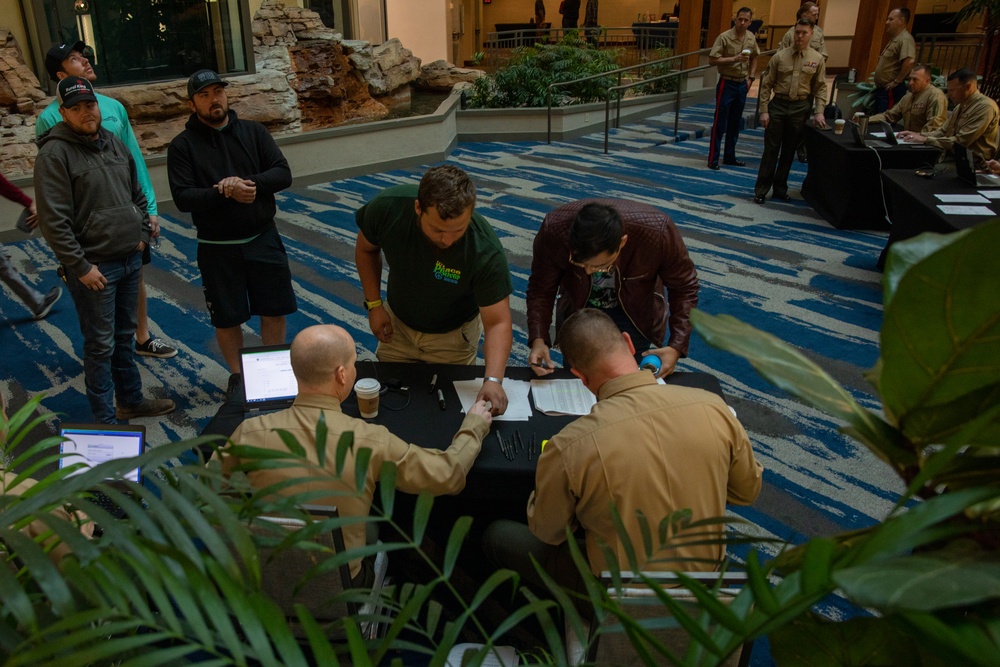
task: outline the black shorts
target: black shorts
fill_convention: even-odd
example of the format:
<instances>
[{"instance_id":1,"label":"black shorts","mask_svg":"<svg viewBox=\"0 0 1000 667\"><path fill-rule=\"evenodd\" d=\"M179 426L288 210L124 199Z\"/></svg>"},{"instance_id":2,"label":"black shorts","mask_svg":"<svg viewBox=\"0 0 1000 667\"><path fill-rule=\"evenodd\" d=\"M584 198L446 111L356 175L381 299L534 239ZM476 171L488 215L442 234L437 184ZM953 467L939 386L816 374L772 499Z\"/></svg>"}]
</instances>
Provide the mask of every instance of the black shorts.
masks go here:
<instances>
[{"instance_id":1,"label":"black shorts","mask_svg":"<svg viewBox=\"0 0 1000 667\"><path fill-rule=\"evenodd\" d=\"M272 227L251 241L239 244L198 243L198 264L202 275L203 289L212 324L215 328L228 328L240 325L254 316L284 316L295 312L297 308L286 251L276 227Z\"/></svg>"}]
</instances>

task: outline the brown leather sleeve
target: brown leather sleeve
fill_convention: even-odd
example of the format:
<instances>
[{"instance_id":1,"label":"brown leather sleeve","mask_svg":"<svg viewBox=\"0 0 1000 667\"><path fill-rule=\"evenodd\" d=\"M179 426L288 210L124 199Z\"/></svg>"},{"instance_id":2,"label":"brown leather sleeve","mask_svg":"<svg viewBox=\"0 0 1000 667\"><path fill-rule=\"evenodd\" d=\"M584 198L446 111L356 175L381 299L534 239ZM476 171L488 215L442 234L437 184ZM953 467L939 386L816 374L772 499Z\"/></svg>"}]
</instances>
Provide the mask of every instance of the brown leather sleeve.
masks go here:
<instances>
[{"instance_id":1,"label":"brown leather sleeve","mask_svg":"<svg viewBox=\"0 0 1000 667\"><path fill-rule=\"evenodd\" d=\"M660 276L666 288L669 309L668 318L670 333L667 345L678 350L683 358L687 355L692 327L690 320L690 311L698 305L699 284L696 268L688 253L680 232L667 215L667 223L665 227L663 261L660 267Z\"/></svg>"},{"instance_id":2,"label":"brown leather sleeve","mask_svg":"<svg viewBox=\"0 0 1000 667\"><path fill-rule=\"evenodd\" d=\"M568 235L569 221L574 218L579 208L565 206L552 211L545 217L533 243L533 251L532 264L526 292L526 301L528 336L528 344L540 337L548 347L552 345L550 333L555 300L565 271L569 255Z\"/></svg>"}]
</instances>

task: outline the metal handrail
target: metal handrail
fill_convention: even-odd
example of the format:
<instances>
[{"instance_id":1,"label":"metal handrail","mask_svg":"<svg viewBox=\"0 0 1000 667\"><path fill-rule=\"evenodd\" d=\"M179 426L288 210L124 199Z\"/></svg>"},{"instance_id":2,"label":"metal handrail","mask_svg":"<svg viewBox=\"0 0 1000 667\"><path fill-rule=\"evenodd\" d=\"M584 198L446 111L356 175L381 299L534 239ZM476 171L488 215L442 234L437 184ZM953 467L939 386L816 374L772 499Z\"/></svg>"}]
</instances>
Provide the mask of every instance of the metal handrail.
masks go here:
<instances>
[{"instance_id":1,"label":"metal handrail","mask_svg":"<svg viewBox=\"0 0 1000 667\"><path fill-rule=\"evenodd\" d=\"M716 67L716 65L707 64L684 70L675 71L655 77L631 83L608 88L606 97L604 153L608 153L610 129L610 108L612 92L618 93L637 86L642 85L676 76L686 75ZM676 138L679 128L679 113L681 106L681 95L682 89L679 80L676 91L674 133ZM618 115L616 119L616 128L620 121L620 107L621 95L617 95L618 107ZM775 54L776 50L761 52L758 57ZM757 100L757 110L759 113L759 94Z\"/></svg>"},{"instance_id":2,"label":"metal handrail","mask_svg":"<svg viewBox=\"0 0 1000 667\"><path fill-rule=\"evenodd\" d=\"M592 75L569 81L551 83L547 88L547 143L551 145L552 119L551 114L553 89L562 86L566 86L591 80L610 76L617 75L618 86L613 88L621 88L622 73L632 70L649 67L694 55L703 55L712 49L701 49L697 51L671 56L666 58ZM650 79L644 79L628 86L643 84L658 80L670 75L663 75ZM610 87L606 93L606 102L610 100ZM618 109L620 117L620 99Z\"/></svg>"}]
</instances>

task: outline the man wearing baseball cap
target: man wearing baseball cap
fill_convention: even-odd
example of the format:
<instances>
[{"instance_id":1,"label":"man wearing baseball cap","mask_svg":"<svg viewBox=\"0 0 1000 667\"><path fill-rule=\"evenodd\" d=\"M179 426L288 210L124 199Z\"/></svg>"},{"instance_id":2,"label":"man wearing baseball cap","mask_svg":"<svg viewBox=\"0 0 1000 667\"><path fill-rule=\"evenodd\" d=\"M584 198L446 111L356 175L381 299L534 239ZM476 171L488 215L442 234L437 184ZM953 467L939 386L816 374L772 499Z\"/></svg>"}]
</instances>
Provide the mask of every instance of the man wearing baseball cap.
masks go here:
<instances>
[{"instance_id":1,"label":"man wearing baseball cap","mask_svg":"<svg viewBox=\"0 0 1000 667\"><path fill-rule=\"evenodd\" d=\"M145 196L154 238L159 237L159 229L157 201L140 147L136 139L124 106L115 99L95 93L102 115L102 126L116 136L127 148L135 161L139 182ZM53 45L46 54L45 65L50 78L55 82L71 76L81 77L93 83L97 76L87 56L91 50L81 41ZM170 358L177 355L177 350L152 336L148 327L145 281L140 280L136 350L138 355L160 358ZM62 120L58 102L54 101L36 119L36 137L40 137ZM151 262L151 255L148 247L143 254L143 266Z\"/></svg>"},{"instance_id":2,"label":"man wearing baseball cap","mask_svg":"<svg viewBox=\"0 0 1000 667\"><path fill-rule=\"evenodd\" d=\"M61 265L61 271L77 310L84 345L83 354L86 392L95 421L103 423L167 414L175 409L173 400L143 398L141 377L135 363L132 339L135 334L142 255L150 241L152 231L144 195L138 183L135 160L122 143L102 125L101 111L91 83L84 77L64 77L57 86L57 103L63 120L40 138L34 173L39 228Z\"/></svg>"},{"instance_id":3,"label":"man wearing baseball cap","mask_svg":"<svg viewBox=\"0 0 1000 667\"><path fill-rule=\"evenodd\" d=\"M229 108L225 82L213 70L203 69L192 74L188 82L189 106L192 112L185 128L168 146L167 173L174 202L181 211L190 212L198 237L198 261L207 306L222 354L231 372L227 395L240 383L239 349L243 346L242 325L256 315L261 319L260 331L263 345L284 344L286 329L285 317L297 310L287 255L274 221L276 210L275 193L290 186L293 178L287 162L265 127L258 122L241 119Z\"/></svg>"}]
</instances>

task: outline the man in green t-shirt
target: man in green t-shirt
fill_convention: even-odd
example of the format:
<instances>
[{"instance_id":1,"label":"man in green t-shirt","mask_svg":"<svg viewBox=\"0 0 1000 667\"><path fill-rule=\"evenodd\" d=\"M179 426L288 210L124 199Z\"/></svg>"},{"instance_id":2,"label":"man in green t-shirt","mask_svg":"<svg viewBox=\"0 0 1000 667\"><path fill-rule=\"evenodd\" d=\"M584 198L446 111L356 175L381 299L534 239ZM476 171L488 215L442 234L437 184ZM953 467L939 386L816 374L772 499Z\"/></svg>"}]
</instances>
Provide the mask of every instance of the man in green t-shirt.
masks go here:
<instances>
[{"instance_id":1,"label":"man in green t-shirt","mask_svg":"<svg viewBox=\"0 0 1000 667\"><path fill-rule=\"evenodd\" d=\"M139 185L145 196L154 239L159 237L160 231L156 198L141 149L136 139L124 106L115 99L100 94L96 95L101 114L101 126L116 136L130 152L135 162ZM54 83L71 76L84 78L93 84L98 78L85 52L93 52L81 41L74 43L54 44L47 53L45 60L46 70ZM136 332L136 355L165 359L177 356L177 350L153 336L148 327L147 294L144 278L140 278L138 316ZM40 137L61 121L58 101L53 100L36 119L36 137ZM142 265L148 265L152 259L149 246L143 253Z\"/></svg>"},{"instance_id":2,"label":"man in green t-shirt","mask_svg":"<svg viewBox=\"0 0 1000 667\"><path fill-rule=\"evenodd\" d=\"M355 213L359 229L355 257L371 329L379 342L376 353L380 361L473 364L476 358L479 341L484 332L485 379L477 398L490 401L493 415L504 413L508 399L501 385L512 345L512 320L509 302L512 286L505 254L491 225L480 215L474 213L475 188L467 174L456 167L447 165L429 169L418 186L403 185L385 189ZM381 297L382 254L389 268L385 302Z\"/></svg>"}]
</instances>

